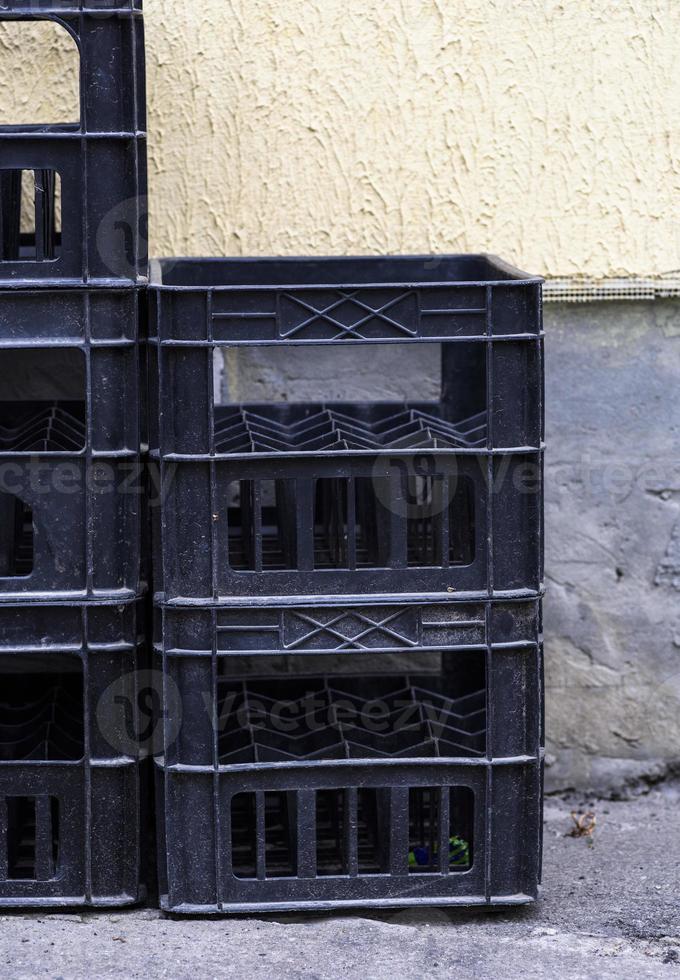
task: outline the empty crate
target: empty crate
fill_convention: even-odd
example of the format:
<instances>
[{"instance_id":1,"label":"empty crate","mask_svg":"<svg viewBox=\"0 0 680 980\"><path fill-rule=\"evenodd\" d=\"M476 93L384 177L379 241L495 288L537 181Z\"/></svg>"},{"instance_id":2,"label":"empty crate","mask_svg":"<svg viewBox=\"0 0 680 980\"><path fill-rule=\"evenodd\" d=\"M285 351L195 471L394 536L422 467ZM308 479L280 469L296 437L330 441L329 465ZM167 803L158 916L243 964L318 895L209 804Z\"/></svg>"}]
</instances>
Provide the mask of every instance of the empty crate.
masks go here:
<instances>
[{"instance_id":1,"label":"empty crate","mask_svg":"<svg viewBox=\"0 0 680 980\"><path fill-rule=\"evenodd\" d=\"M157 509L156 591L160 602L274 595L451 594L507 597L537 594L541 588L543 406L540 282L488 257L456 256L442 259L171 260L156 266L150 292L151 444L160 505ZM437 400L423 401L418 391L406 402L230 402L214 383L215 351L258 348L303 359L323 347L333 351L361 346L367 364L382 346L398 344L404 372L417 345L437 345L441 378Z\"/></svg>"},{"instance_id":2,"label":"empty crate","mask_svg":"<svg viewBox=\"0 0 680 980\"><path fill-rule=\"evenodd\" d=\"M54 21L71 41L80 64L77 86L81 99L79 117L50 123L43 120L24 120L0 127L2 162L0 169L0 279L20 281L134 281L146 276L146 117L143 20L139 0L87 4L68 0L4 0L0 5L0 21L9 22L18 46L28 22Z\"/></svg>"},{"instance_id":3,"label":"empty crate","mask_svg":"<svg viewBox=\"0 0 680 980\"><path fill-rule=\"evenodd\" d=\"M163 678L163 754L156 760L161 902L175 912L230 912L423 904L517 904L535 899L540 876L542 747L542 527L543 379L540 282L486 256L436 258L169 260L154 267L150 292L151 457L155 491L155 659ZM305 360L326 349L331 367L324 399L306 398L304 389L262 400L257 370L240 384L238 355L249 348L274 389L283 353ZM404 401L378 401L386 363L402 374L425 347L429 373ZM348 401L340 364L346 350L360 349L366 398ZM438 391L430 390L434 363L440 375Z\"/></svg>"},{"instance_id":4,"label":"empty crate","mask_svg":"<svg viewBox=\"0 0 680 980\"><path fill-rule=\"evenodd\" d=\"M542 680L540 601L505 603L371 603L165 609L156 619L156 659L164 675L163 754L156 761L162 903L167 910L229 912L275 909L434 904L522 903L536 898L540 868Z\"/></svg>"},{"instance_id":5,"label":"empty crate","mask_svg":"<svg viewBox=\"0 0 680 980\"><path fill-rule=\"evenodd\" d=\"M0 906L127 905L143 898L141 829L144 798L140 762L132 742L138 729L138 695L144 666L145 627L140 604L54 604L16 605L0 603Z\"/></svg>"}]
</instances>

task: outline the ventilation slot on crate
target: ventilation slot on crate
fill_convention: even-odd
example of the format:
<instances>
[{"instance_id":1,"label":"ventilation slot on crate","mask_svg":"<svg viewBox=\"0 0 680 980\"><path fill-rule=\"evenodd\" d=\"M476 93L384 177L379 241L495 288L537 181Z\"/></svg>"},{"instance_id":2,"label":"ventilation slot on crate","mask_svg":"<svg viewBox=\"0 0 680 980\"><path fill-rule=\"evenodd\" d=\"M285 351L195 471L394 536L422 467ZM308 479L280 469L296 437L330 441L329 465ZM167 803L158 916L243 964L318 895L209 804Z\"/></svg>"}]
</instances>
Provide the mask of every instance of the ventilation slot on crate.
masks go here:
<instances>
[{"instance_id":1,"label":"ventilation slot on crate","mask_svg":"<svg viewBox=\"0 0 680 980\"><path fill-rule=\"evenodd\" d=\"M16 663L9 661L2 665L0 676L0 762L37 761L79 761L83 756L84 744L83 688L80 664L75 659L71 666L74 673L30 672L36 668L34 664L26 664L26 674L18 673L21 657ZM13 673L4 673L5 669L12 669Z\"/></svg>"},{"instance_id":2,"label":"ventilation slot on crate","mask_svg":"<svg viewBox=\"0 0 680 980\"><path fill-rule=\"evenodd\" d=\"M409 790L409 873L440 873L466 871L471 868L473 860L473 795L471 790L460 787L450 789L446 787L420 787Z\"/></svg>"},{"instance_id":3,"label":"ventilation slot on crate","mask_svg":"<svg viewBox=\"0 0 680 980\"><path fill-rule=\"evenodd\" d=\"M389 870L389 828L386 821L389 810L389 791L369 788L322 790L316 792L316 872L319 877L352 874L386 874Z\"/></svg>"},{"instance_id":4,"label":"ventilation slot on crate","mask_svg":"<svg viewBox=\"0 0 680 980\"><path fill-rule=\"evenodd\" d=\"M407 479L406 496L408 566L413 567L437 567L466 566L473 562L475 555L475 536L474 489L471 479L464 477L453 478L409 475Z\"/></svg>"},{"instance_id":5,"label":"ventilation slot on crate","mask_svg":"<svg viewBox=\"0 0 680 980\"><path fill-rule=\"evenodd\" d=\"M60 860L60 825L59 802L56 797L42 796L36 797L12 796L5 799L6 848L5 852L6 870L5 878L9 880L36 881L48 881L58 876Z\"/></svg>"},{"instance_id":6,"label":"ventilation slot on crate","mask_svg":"<svg viewBox=\"0 0 680 980\"><path fill-rule=\"evenodd\" d=\"M0 492L0 578L28 577L33 571L34 543L33 515L30 507L13 495Z\"/></svg>"},{"instance_id":7,"label":"ventilation slot on crate","mask_svg":"<svg viewBox=\"0 0 680 980\"><path fill-rule=\"evenodd\" d=\"M58 258L61 242L61 190L59 174L52 170L0 170L0 261L50 261Z\"/></svg>"},{"instance_id":8,"label":"ventilation slot on crate","mask_svg":"<svg viewBox=\"0 0 680 980\"><path fill-rule=\"evenodd\" d=\"M466 787L439 786L435 787L412 787L404 791L390 787L247 792L233 797L231 803L231 850L232 872L236 878L265 880L280 878L378 875L443 874L467 872L473 863L474 794Z\"/></svg>"},{"instance_id":9,"label":"ventilation slot on crate","mask_svg":"<svg viewBox=\"0 0 680 980\"><path fill-rule=\"evenodd\" d=\"M232 798L232 848L235 876L245 878L261 878L292 877L296 875L295 856L291 846L292 842L291 809L287 794L274 792L244 793ZM258 837L264 846L258 847Z\"/></svg>"},{"instance_id":10,"label":"ventilation slot on crate","mask_svg":"<svg viewBox=\"0 0 680 980\"><path fill-rule=\"evenodd\" d=\"M404 474L397 467L394 478L376 477L242 481L231 486L229 493L229 566L235 571L370 569L397 567L405 564L400 552L405 542L409 567L445 567L470 565L475 557L475 524L474 487L469 477L421 477ZM403 495L393 502L392 495L404 475Z\"/></svg>"}]
</instances>

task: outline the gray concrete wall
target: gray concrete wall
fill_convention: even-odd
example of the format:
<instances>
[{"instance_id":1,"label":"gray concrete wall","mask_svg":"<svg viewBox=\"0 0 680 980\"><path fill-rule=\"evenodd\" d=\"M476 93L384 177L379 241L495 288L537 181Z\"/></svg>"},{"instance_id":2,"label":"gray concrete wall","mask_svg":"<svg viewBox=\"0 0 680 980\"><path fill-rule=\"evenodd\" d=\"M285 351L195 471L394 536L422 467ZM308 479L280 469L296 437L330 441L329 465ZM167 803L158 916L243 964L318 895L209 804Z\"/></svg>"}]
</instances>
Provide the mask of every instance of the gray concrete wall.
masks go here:
<instances>
[{"instance_id":1,"label":"gray concrete wall","mask_svg":"<svg viewBox=\"0 0 680 980\"><path fill-rule=\"evenodd\" d=\"M549 746L547 781L550 786L595 787L604 791L637 778L656 779L680 759L680 304L659 301L647 303L613 303L546 306L547 358L547 532L546 669Z\"/></svg>"},{"instance_id":2,"label":"gray concrete wall","mask_svg":"<svg viewBox=\"0 0 680 980\"><path fill-rule=\"evenodd\" d=\"M645 303L546 304L545 318L547 339L547 526L546 675L548 746L546 781L550 789L573 787L612 791L630 783L661 778L680 757L680 304L658 301ZM438 390L438 350L432 347L351 352L325 349L297 353L294 358L262 349L230 354L222 379L223 395L231 400L292 397L435 398Z\"/></svg>"}]
</instances>

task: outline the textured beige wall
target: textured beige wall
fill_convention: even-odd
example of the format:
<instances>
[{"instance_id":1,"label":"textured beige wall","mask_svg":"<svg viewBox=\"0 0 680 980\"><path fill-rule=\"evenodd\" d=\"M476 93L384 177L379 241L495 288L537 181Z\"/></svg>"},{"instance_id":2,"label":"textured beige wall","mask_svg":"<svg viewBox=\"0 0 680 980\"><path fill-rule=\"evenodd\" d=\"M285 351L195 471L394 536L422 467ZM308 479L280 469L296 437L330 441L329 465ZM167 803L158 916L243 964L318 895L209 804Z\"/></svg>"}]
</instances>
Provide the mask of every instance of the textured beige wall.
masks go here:
<instances>
[{"instance_id":1,"label":"textured beige wall","mask_svg":"<svg viewBox=\"0 0 680 980\"><path fill-rule=\"evenodd\" d=\"M266 253L463 250L494 250L534 272L552 275L658 275L680 269L680 143L678 115L680 104L680 2L674 0L246 0L147 0L152 248L156 253ZM0 44L0 91L40 92L47 61L23 50L24 69L17 72L11 49Z\"/></svg>"}]
</instances>

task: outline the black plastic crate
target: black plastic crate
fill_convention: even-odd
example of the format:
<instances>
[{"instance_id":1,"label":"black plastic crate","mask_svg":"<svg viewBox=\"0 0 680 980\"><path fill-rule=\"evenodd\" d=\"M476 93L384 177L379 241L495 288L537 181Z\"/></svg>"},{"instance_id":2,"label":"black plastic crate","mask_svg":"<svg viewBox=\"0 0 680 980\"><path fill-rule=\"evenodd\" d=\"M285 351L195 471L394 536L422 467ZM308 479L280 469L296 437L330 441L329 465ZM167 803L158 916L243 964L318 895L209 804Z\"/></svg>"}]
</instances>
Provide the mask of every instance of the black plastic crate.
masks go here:
<instances>
[{"instance_id":1,"label":"black plastic crate","mask_svg":"<svg viewBox=\"0 0 680 980\"><path fill-rule=\"evenodd\" d=\"M158 601L279 595L448 594L506 597L538 594L542 588L542 512L543 386L541 282L484 255L439 258L393 258L250 260L167 260L155 265L150 295L151 444L157 485L164 488L157 514L155 578ZM216 404L212 357L217 347L284 347L305 353L312 347L366 345L367 357L377 344L441 344L442 382L439 402L378 403Z\"/></svg>"},{"instance_id":2,"label":"black plastic crate","mask_svg":"<svg viewBox=\"0 0 680 980\"><path fill-rule=\"evenodd\" d=\"M0 594L36 599L63 596L132 598L142 590L141 546L145 501L142 442L144 436L143 399L140 382L142 349L136 341L138 292L132 289L128 295L102 292L16 291L0 291L0 323L6 324L11 335L0 340ZM102 338L91 337L95 321ZM30 326L35 339L27 337Z\"/></svg>"},{"instance_id":3,"label":"black plastic crate","mask_svg":"<svg viewBox=\"0 0 680 980\"><path fill-rule=\"evenodd\" d=\"M522 905L537 899L540 867L541 801L541 766L538 761L474 762L373 760L361 762L274 766L224 771L157 771L157 799L167 814L160 884L162 909L178 913L231 913L429 905ZM461 850L470 856L461 862Z\"/></svg>"},{"instance_id":4,"label":"black plastic crate","mask_svg":"<svg viewBox=\"0 0 680 980\"><path fill-rule=\"evenodd\" d=\"M4 0L0 4L0 21L52 20L64 28L76 41L80 58L80 120L54 124L28 123L0 127L2 162L0 170L0 280L33 281L136 281L147 276L146 238L147 204L145 58L141 2L61 3L57 0ZM34 216L28 228L22 226L22 214Z\"/></svg>"},{"instance_id":5,"label":"black plastic crate","mask_svg":"<svg viewBox=\"0 0 680 980\"><path fill-rule=\"evenodd\" d=\"M128 287L108 288L77 286L26 284L19 282L0 284L0 347L85 344L94 349L98 345L126 346L143 339L146 328L147 305L145 288Z\"/></svg>"},{"instance_id":6,"label":"black plastic crate","mask_svg":"<svg viewBox=\"0 0 680 980\"><path fill-rule=\"evenodd\" d=\"M395 601L388 603L240 606L199 609L164 608L156 620L156 659L164 675L163 754L156 761L162 906L168 910L187 913L428 904L518 904L536 899L540 875L542 743L542 646L540 602L415 604Z\"/></svg>"},{"instance_id":7,"label":"black plastic crate","mask_svg":"<svg viewBox=\"0 0 680 980\"><path fill-rule=\"evenodd\" d=\"M139 729L139 693L148 665L142 604L41 604L29 606L1 603L0 618L0 906L124 906L144 898L142 820L145 807L144 766L135 751L131 735ZM117 715L116 697L125 702L129 731Z\"/></svg>"}]
</instances>

